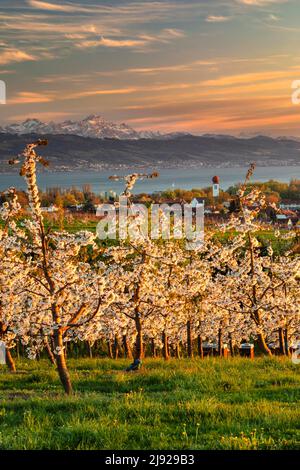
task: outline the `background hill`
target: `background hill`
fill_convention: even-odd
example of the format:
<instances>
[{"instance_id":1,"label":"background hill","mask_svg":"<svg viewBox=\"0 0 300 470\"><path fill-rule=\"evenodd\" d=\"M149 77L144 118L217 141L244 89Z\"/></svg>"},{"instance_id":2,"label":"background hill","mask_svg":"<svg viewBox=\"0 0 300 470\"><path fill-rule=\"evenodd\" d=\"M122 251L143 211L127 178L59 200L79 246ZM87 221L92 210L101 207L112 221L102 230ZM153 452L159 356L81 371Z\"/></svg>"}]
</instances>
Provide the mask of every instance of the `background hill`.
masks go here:
<instances>
[{"instance_id":1,"label":"background hill","mask_svg":"<svg viewBox=\"0 0 300 470\"><path fill-rule=\"evenodd\" d=\"M20 153L26 144L40 138L47 138L49 142L48 146L40 149L40 153L50 160L51 170L71 170L101 168L135 168L139 167L174 168L209 166L217 167L234 166L243 166L252 161L256 161L258 165L266 166L275 165L296 165L300 163L300 143L295 140L283 138L277 139L261 136L246 139L228 136L212 135L199 136L183 135L166 138L115 139L82 137L74 135L46 134L32 134L16 135L8 133L0 133L0 164L1 172L9 171L8 160Z\"/></svg>"}]
</instances>

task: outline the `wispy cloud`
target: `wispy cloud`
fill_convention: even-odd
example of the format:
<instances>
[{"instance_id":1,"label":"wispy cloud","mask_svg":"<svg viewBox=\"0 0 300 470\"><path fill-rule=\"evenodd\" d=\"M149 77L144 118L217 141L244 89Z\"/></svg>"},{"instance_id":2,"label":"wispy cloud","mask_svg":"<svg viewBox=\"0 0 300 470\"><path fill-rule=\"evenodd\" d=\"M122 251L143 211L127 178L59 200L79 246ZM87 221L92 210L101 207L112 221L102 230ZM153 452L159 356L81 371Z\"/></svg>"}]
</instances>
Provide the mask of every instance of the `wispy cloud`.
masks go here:
<instances>
[{"instance_id":1,"label":"wispy cloud","mask_svg":"<svg viewBox=\"0 0 300 470\"><path fill-rule=\"evenodd\" d=\"M82 49L98 47L121 48L126 48L137 49L144 48L155 43L167 43L171 41L184 36L183 32L179 30L173 29L167 28L169 29L164 29L155 35L145 34L140 34L135 37L137 38L123 38L107 37L101 36L100 38L92 39L88 39L77 42L77 35L73 36L75 39L75 46Z\"/></svg>"},{"instance_id":2,"label":"wispy cloud","mask_svg":"<svg viewBox=\"0 0 300 470\"><path fill-rule=\"evenodd\" d=\"M76 99L94 96L115 95L125 95L137 93L148 93L166 91L175 90L179 91L180 90L187 89L195 85L186 83L180 83L172 84L166 83L164 84L150 85L130 87L118 88L105 88L90 90L85 90L74 93L66 94L56 99L65 100Z\"/></svg>"},{"instance_id":3,"label":"wispy cloud","mask_svg":"<svg viewBox=\"0 0 300 470\"><path fill-rule=\"evenodd\" d=\"M279 126L281 116L286 126L295 121L288 116L291 111L298 120L299 114L293 107L290 111L290 80L299 78L300 67L290 68L298 63L297 48L297 35L300 31L296 21L297 7L295 0L103 0L0 0L0 67L3 73L11 68L19 73L12 78L9 88L10 99L3 109L3 117L30 114L58 117L62 108L65 115L95 113L100 110L113 120L136 120L136 125L148 127L152 123L157 128L207 131L255 127L255 116L259 125ZM245 31L246 42L238 41ZM271 47L280 54L270 54ZM246 47L251 37L251 48ZM38 62L31 66L27 61ZM264 35L268 35L268 41L264 41Z\"/></svg>"},{"instance_id":4,"label":"wispy cloud","mask_svg":"<svg viewBox=\"0 0 300 470\"><path fill-rule=\"evenodd\" d=\"M179 14L184 17L192 11L197 12L199 9L199 5L194 3L193 0L184 2L170 1L128 1L113 5L109 5L105 2L93 2L85 1L84 4L67 2L48 2L40 0L26 0L26 2L32 9L51 12L76 14L81 13L93 15L94 13L101 15L103 20L110 19L117 22L122 18L126 23L145 22L150 19L156 18L162 20L169 18L174 18Z\"/></svg>"},{"instance_id":5,"label":"wispy cloud","mask_svg":"<svg viewBox=\"0 0 300 470\"><path fill-rule=\"evenodd\" d=\"M3 51L4 52L0 51L0 65L7 65L11 63L17 62L32 61L37 60L36 57L26 52L20 50L7 48Z\"/></svg>"},{"instance_id":6,"label":"wispy cloud","mask_svg":"<svg viewBox=\"0 0 300 470\"><path fill-rule=\"evenodd\" d=\"M97 40L86 40L76 43L76 47L81 48L91 48L103 46L103 47L118 48L137 48L144 47L148 42L144 40L126 39L115 39L102 37Z\"/></svg>"},{"instance_id":7,"label":"wispy cloud","mask_svg":"<svg viewBox=\"0 0 300 470\"><path fill-rule=\"evenodd\" d=\"M271 21L276 22L280 20L280 19L277 15L271 14L269 14L267 18L270 22Z\"/></svg>"},{"instance_id":8,"label":"wispy cloud","mask_svg":"<svg viewBox=\"0 0 300 470\"><path fill-rule=\"evenodd\" d=\"M188 63L178 64L161 66L153 67L147 67L131 68L123 70L123 72L138 74L142 74L149 75L158 74L164 72L178 72L192 70L198 67L210 67L215 66L219 63L214 60L199 60Z\"/></svg>"},{"instance_id":9,"label":"wispy cloud","mask_svg":"<svg viewBox=\"0 0 300 470\"><path fill-rule=\"evenodd\" d=\"M53 100L53 98L43 93L25 92L19 92L12 98L8 100L7 104L10 105L17 104L40 103L44 103L49 102Z\"/></svg>"},{"instance_id":10,"label":"wispy cloud","mask_svg":"<svg viewBox=\"0 0 300 470\"><path fill-rule=\"evenodd\" d=\"M280 78L287 78L291 77L291 70L286 70L284 71L276 71L256 72L226 76L220 77L216 79L208 80L203 82L203 86L220 87L233 86L244 83L249 84L265 81L271 81Z\"/></svg>"},{"instance_id":11,"label":"wispy cloud","mask_svg":"<svg viewBox=\"0 0 300 470\"><path fill-rule=\"evenodd\" d=\"M212 101L208 100L195 101L188 103L183 103L182 106L169 106L151 111L151 109L143 111L144 115L129 118L128 122L132 123L136 127L140 129L151 128L168 131L181 130L190 130L197 133L206 132L229 132L235 134L239 133L243 129L256 129L262 131L268 129L275 131L277 126L279 130L283 124L297 124L298 118L296 114L291 114L290 106L287 104L286 97L277 100L274 106L274 97L262 97L259 99L253 99L245 109L242 98L233 101L232 98ZM194 113L201 108L201 118L198 113Z\"/></svg>"},{"instance_id":12,"label":"wispy cloud","mask_svg":"<svg viewBox=\"0 0 300 470\"><path fill-rule=\"evenodd\" d=\"M13 74L17 73L16 72L15 70L7 70L3 69L5 70L0 70L0 75Z\"/></svg>"},{"instance_id":13,"label":"wispy cloud","mask_svg":"<svg viewBox=\"0 0 300 470\"><path fill-rule=\"evenodd\" d=\"M79 115L78 113L66 112L58 112L60 111L54 112L40 112L40 111L36 114L38 114L38 119L43 120L43 121L48 122L52 120L66 119L68 118L69 119ZM19 122L28 119L28 114L17 114L9 117L8 120L10 122ZM34 114L30 117L37 119Z\"/></svg>"},{"instance_id":14,"label":"wispy cloud","mask_svg":"<svg viewBox=\"0 0 300 470\"><path fill-rule=\"evenodd\" d=\"M51 74L35 78L38 83L49 84L59 84L65 82L74 86L77 84L87 84L94 84L98 77L123 77L127 74L141 75L148 76L166 74L168 79L170 73L178 73L202 69L206 72L209 70L215 71L217 67L221 68L226 65L231 64L232 66L242 64L253 66L263 64L266 66L268 64L272 66L278 64L278 60L288 59L292 58L287 54L274 54L276 55L253 57L217 57L205 60L200 59L189 62L161 65L149 67L135 67L122 69L106 70L90 72L86 72L73 74ZM227 77L220 77L217 79L226 79L227 83L232 79ZM289 68L296 69L300 67L296 65ZM274 77L273 71L270 74ZM248 82L249 77L246 78Z\"/></svg>"},{"instance_id":15,"label":"wispy cloud","mask_svg":"<svg viewBox=\"0 0 300 470\"><path fill-rule=\"evenodd\" d=\"M27 2L30 6L39 10L44 10L48 11L73 13L81 12L85 13L90 12L95 10L87 8L86 8L79 5L69 4L70 3L64 4L51 3L38 0L27 0Z\"/></svg>"},{"instance_id":16,"label":"wispy cloud","mask_svg":"<svg viewBox=\"0 0 300 470\"><path fill-rule=\"evenodd\" d=\"M152 75L164 72L179 72L192 70L203 67L206 71L210 68L214 68L217 66L222 66L230 64L234 65L235 64L277 64L280 59L288 58L289 54L273 54L275 55L252 57L217 57L205 60L201 60L201 59L185 63L152 67L144 67L132 68L121 70L117 70L113 72L103 72L103 75L111 73L112 74L118 74L122 72L138 74ZM226 81L231 80L227 76ZM285 73L280 71L279 73ZM271 75L274 72L270 72Z\"/></svg>"},{"instance_id":17,"label":"wispy cloud","mask_svg":"<svg viewBox=\"0 0 300 470\"><path fill-rule=\"evenodd\" d=\"M184 31L172 26L171 18L177 21L175 12L186 14L191 5L187 4L185 10L181 4L166 2L131 2L116 6L108 6L103 3L95 4L83 4L67 2L56 3L37 0L27 0L27 10L13 11L6 11L1 15L0 34L11 40L15 47L26 39L28 55L39 45L40 53L51 53L53 58L61 57L62 54L66 55L73 49L85 49L101 47L113 48L146 50L157 43L170 43L185 37ZM164 25L158 33L156 28L152 27L151 22ZM164 21L164 14L168 20L165 25Z\"/></svg>"},{"instance_id":18,"label":"wispy cloud","mask_svg":"<svg viewBox=\"0 0 300 470\"><path fill-rule=\"evenodd\" d=\"M221 16L209 15L206 19L205 21L209 23L221 23L229 21L232 18L225 16Z\"/></svg>"},{"instance_id":19,"label":"wispy cloud","mask_svg":"<svg viewBox=\"0 0 300 470\"><path fill-rule=\"evenodd\" d=\"M91 90L78 92L77 93L73 93L64 97L61 98L63 99L73 99L92 96L107 95L115 95L130 94L135 92L139 89L135 87L129 87L127 88L119 88Z\"/></svg>"},{"instance_id":20,"label":"wispy cloud","mask_svg":"<svg viewBox=\"0 0 300 470\"><path fill-rule=\"evenodd\" d=\"M166 28L163 30L163 34L164 34L168 37L184 37L185 35L183 31L181 30L176 29L172 28Z\"/></svg>"},{"instance_id":21,"label":"wispy cloud","mask_svg":"<svg viewBox=\"0 0 300 470\"><path fill-rule=\"evenodd\" d=\"M238 3L246 5L255 6L264 6L274 4L286 3L290 0L237 0L238 2Z\"/></svg>"}]
</instances>

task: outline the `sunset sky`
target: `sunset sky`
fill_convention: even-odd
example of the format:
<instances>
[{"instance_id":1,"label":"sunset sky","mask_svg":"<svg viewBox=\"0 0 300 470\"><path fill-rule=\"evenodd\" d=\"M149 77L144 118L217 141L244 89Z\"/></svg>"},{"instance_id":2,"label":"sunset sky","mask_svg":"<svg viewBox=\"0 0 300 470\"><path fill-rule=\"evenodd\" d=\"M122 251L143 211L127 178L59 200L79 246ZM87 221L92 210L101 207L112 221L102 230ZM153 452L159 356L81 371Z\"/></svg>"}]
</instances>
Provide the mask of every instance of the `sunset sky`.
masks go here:
<instances>
[{"instance_id":1,"label":"sunset sky","mask_svg":"<svg viewBox=\"0 0 300 470\"><path fill-rule=\"evenodd\" d=\"M300 107L291 103L291 82L300 78L300 0L221 0L119 1L73 0L66 1L18 0L0 0L0 78L7 84L7 105L0 105L0 125L35 117L43 121L72 119L77 120L91 114L101 114L105 119L127 123L137 129L149 129L165 131L189 131L193 133L221 133L250 135L257 132L275 135L300 135Z\"/></svg>"}]
</instances>

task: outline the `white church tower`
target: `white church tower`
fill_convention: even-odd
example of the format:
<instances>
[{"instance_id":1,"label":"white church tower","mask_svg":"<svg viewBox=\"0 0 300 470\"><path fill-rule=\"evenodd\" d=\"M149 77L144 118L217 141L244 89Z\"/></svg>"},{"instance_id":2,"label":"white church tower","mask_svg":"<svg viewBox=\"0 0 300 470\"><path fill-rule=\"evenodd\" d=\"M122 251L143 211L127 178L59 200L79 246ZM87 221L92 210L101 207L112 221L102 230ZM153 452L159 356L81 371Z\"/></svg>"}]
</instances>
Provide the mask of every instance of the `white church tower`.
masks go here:
<instances>
[{"instance_id":1,"label":"white church tower","mask_svg":"<svg viewBox=\"0 0 300 470\"><path fill-rule=\"evenodd\" d=\"M215 198L219 197L220 191L220 180L219 176L214 176L212 179L213 187L212 185L213 193L213 197Z\"/></svg>"}]
</instances>

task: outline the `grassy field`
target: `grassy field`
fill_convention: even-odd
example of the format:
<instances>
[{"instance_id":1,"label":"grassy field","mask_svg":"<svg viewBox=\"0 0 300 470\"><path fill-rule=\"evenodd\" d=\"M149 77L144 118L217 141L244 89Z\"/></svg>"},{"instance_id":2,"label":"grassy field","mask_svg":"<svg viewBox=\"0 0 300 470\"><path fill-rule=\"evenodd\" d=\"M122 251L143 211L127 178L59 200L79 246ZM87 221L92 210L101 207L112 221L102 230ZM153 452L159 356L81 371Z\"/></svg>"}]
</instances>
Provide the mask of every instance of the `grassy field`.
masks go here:
<instances>
[{"instance_id":1,"label":"grassy field","mask_svg":"<svg viewBox=\"0 0 300 470\"><path fill-rule=\"evenodd\" d=\"M18 363L19 372L13 376L0 365L0 449L212 449L300 449L300 367L287 359L272 359L258 358L253 361L237 358L227 360L209 358L204 360L171 360L166 363L161 360L146 360L140 372L126 373L124 369L128 362L123 360L93 359L69 360L71 373L76 391L72 398L65 397L58 382L56 371L46 360L34 361L22 361Z\"/></svg>"}]
</instances>

